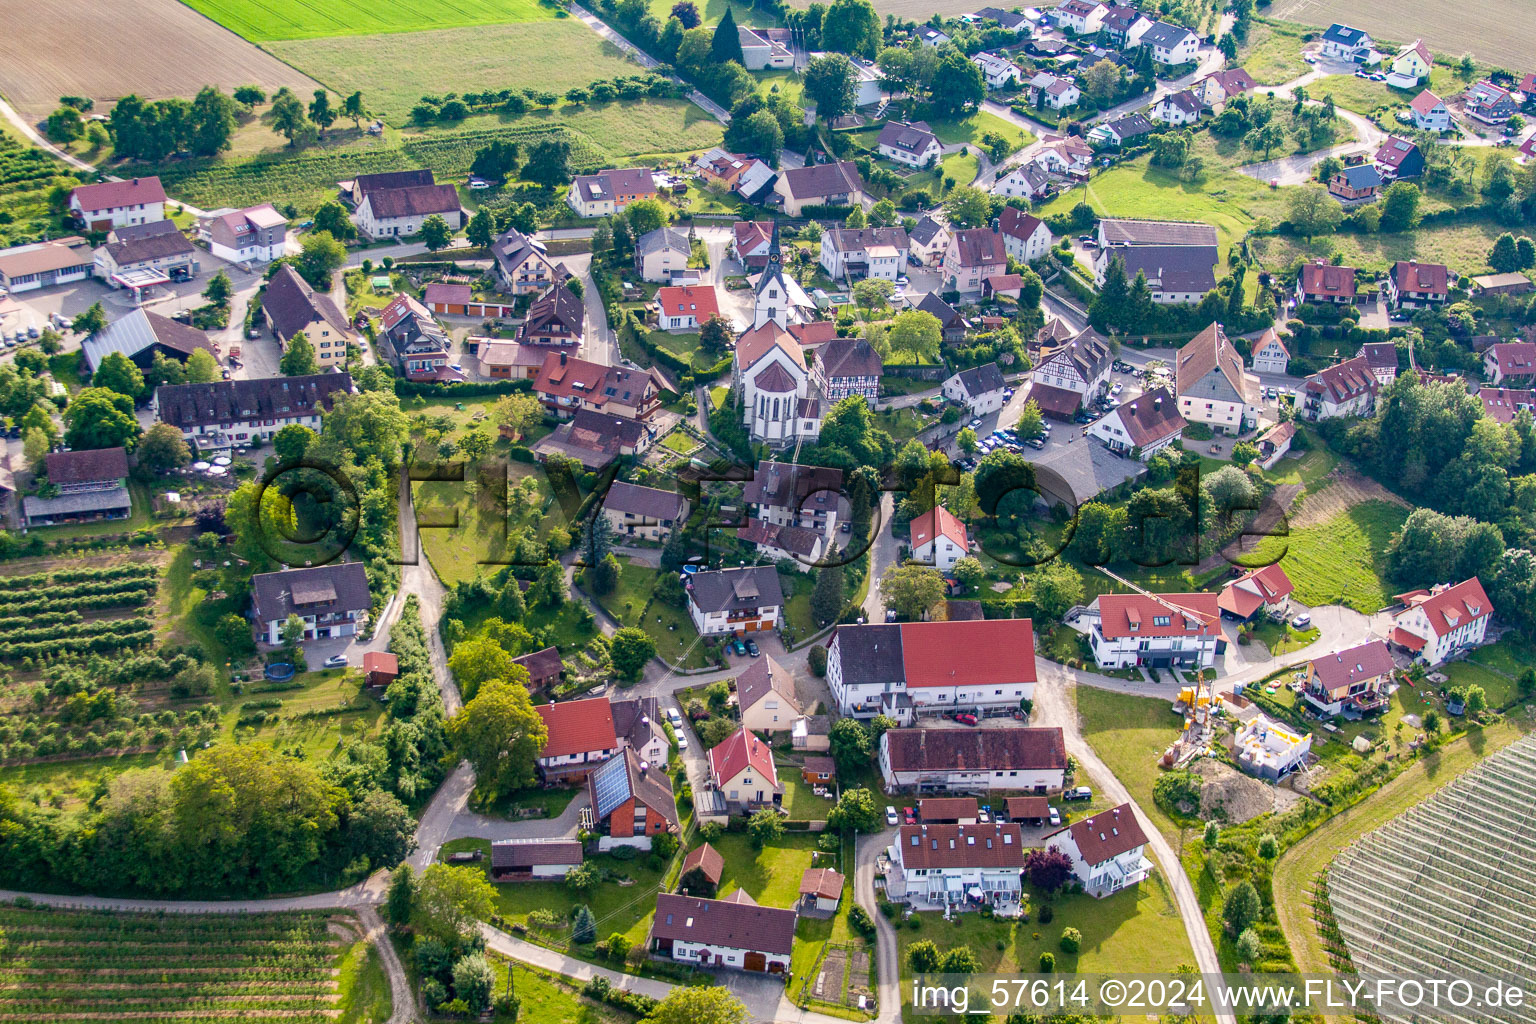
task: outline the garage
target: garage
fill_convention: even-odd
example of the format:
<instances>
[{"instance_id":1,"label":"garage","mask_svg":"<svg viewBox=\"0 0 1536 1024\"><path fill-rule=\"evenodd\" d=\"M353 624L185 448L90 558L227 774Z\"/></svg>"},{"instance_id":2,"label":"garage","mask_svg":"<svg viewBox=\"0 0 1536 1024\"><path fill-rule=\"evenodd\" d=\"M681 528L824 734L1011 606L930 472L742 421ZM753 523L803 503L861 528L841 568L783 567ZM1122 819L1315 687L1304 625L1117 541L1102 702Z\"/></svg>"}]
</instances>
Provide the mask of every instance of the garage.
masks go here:
<instances>
[{"instance_id":1,"label":"garage","mask_svg":"<svg viewBox=\"0 0 1536 1024\"><path fill-rule=\"evenodd\" d=\"M744 969L748 971L762 972L767 970L767 964L766 955L762 953L749 951L745 953L744 960Z\"/></svg>"}]
</instances>

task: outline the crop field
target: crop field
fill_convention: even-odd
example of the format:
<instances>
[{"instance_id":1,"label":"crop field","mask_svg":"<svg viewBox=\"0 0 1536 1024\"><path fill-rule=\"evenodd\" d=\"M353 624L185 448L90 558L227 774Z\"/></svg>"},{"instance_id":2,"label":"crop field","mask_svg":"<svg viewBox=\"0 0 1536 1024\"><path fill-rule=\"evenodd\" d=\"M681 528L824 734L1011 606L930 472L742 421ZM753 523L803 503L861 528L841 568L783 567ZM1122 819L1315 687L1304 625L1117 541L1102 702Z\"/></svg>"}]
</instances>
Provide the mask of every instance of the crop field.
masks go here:
<instances>
[{"instance_id":1,"label":"crop field","mask_svg":"<svg viewBox=\"0 0 1536 1024\"><path fill-rule=\"evenodd\" d=\"M338 971L339 963L357 940L341 937L356 927L352 919L316 913L230 915L132 914L0 907L0 1019L62 1022L173 1019L200 1024L229 1020L249 1024L381 1020L375 1012L357 1013L349 992L370 973Z\"/></svg>"},{"instance_id":2,"label":"crop field","mask_svg":"<svg viewBox=\"0 0 1536 1024\"><path fill-rule=\"evenodd\" d=\"M73 569L4 578L0 583L0 660L11 662L40 657L122 651L144 646L154 641L152 621L140 613L154 598L158 585L159 570L155 565L134 564L103 568Z\"/></svg>"},{"instance_id":3,"label":"crop field","mask_svg":"<svg viewBox=\"0 0 1536 1024\"><path fill-rule=\"evenodd\" d=\"M1385 579L1385 550L1393 532L1401 528L1408 510L1386 501L1372 500L1350 508L1317 525L1293 529L1289 536L1262 538L1244 558L1244 564L1257 566L1278 560L1295 585L1295 599L1307 606L1340 603L1366 614L1373 614L1391 602L1391 588Z\"/></svg>"},{"instance_id":4,"label":"crop field","mask_svg":"<svg viewBox=\"0 0 1536 1024\"><path fill-rule=\"evenodd\" d=\"M72 184L79 180L67 174L68 169L50 155L6 131L0 133L0 210L10 218L0 226L0 248L35 240L47 233L57 233L62 223L49 207L48 195L55 183Z\"/></svg>"},{"instance_id":5,"label":"crop field","mask_svg":"<svg viewBox=\"0 0 1536 1024\"><path fill-rule=\"evenodd\" d=\"M1435 55L1457 57L1466 52L1488 64L1522 68L1536 42L1536 20L1531 19L1529 4L1523 0L1488 0L1475 4L1419 4L1406 0L1379 0L1366 6L1349 0L1278 0L1266 13L1276 18L1323 27L1339 21L1364 29L1379 40L1407 43L1421 36Z\"/></svg>"},{"instance_id":6,"label":"crop field","mask_svg":"<svg viewBox=\"0 0 1536 1024\"><path fill-rule=\"evenodd\" d=\"M127 0L109 5L89 0L35 0L24 5L7 5L6 31L0 33L0 92L27 117L42 118L55 108L60 95L91 96L99 106L132 92L144 97L193 96L203 85L216 84L227 90L252 82L271 92L285 84L305 96L317 86L311 79L176 0Z\"/></svg>"},{"instance_id":7,"label":"crop field","mask_svg":"<svg viewBox=\"0 0 1536 1024\"><path fill-rule=\"evenodd\" d=\"M555 17L555 7L532 0L403 0L385 5L362 0L186 0L192 8L253 42L381 33L407 33L450 26L485 25L546 19Z\"/></svg>"}]
</instances>

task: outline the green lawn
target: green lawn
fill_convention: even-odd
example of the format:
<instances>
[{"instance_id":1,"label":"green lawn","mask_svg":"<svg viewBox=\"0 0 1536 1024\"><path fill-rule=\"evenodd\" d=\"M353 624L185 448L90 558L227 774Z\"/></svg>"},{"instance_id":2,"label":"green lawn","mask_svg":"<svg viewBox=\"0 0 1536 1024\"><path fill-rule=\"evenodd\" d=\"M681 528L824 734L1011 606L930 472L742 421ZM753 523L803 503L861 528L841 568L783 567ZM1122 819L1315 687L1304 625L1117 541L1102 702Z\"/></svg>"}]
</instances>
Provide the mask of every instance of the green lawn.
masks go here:
<instances>
[{"instance_id":1,"label":"green lawn","mask_svg":"<svg viewBox=\"0 0 1536 1024\"><path fill-rule=\"evenodd\" d=\"M681 430L673 430L659 443L664 447L683 456L689 456L700 449L702 445L693 435Z\"/></svg>"},{"instance_id":2,"label":"green lawn","mask_svg":"<svg viewBox=\"0 0 1536 1024\"><path fill-rule=\"evenodd\" d=\"M1511 702L1519 694L1515 679L1484 666L1468 661L1448 663L1442 670L1450 681L1449 685L1463 687L1476 685L1483 687L1489 708L1499 708Z\"/></svg>"},{"instance_id":3,"label":"green lawn","mask_svg":"<svg viewBox=\"0 0 1536 1024\"><path fill-rule=\"evenodd\" d=\"M620 558L622 568L618 585L612 593L596 598L603 608L623 625L641 627L655 639L658 655L672 665L690 668L702 667L706 664L703 645L687 612L657 600L647 604L660 578L661 572L635 560Z\"/></svg>"},{"instance_id":4,"label":"green lawn","mask_svg":"<svg viewBox=\"0 0 1536 1024\"><path fill-rule=\"evenodd\" d=\"M1153 802L1153 786L1161 771L1157 760L1182 731L1182 718L1171 710L1171 697L1143 697L1079 685L1074 691L1084 737L1117 778L1124 784L1132 798L1176 846L1180 827Z\"/></svg>"},{"instance_id":5,"label":"green lawn","mask_svg":"<svg viewBox=\"0 0 1536 1024\"><path fill-rule=\"evenodd\" d=\"M1241 48L1239 63L1260 85L1279 85L1308 73L1312 68L1302 58L1302 34L1304 30L1301 26L1256 17L1251 24L1247 43Z\"/></svg>"},{"instance_id":6,"label":"green lawn","mask_svg":"<svg viewBox=\"0 0 1536 1024\"><path fill-rule=\"evenodd\" d=\"M1383 501L1371 501L1348 509L1322 524L1292 530L1289 536L1263 537L1244 558L1245 564L1256 566L1279 562L1295 585L1295 599L1306 605L1341 603L1367 614L1377 612L1391 601L1392 588L1385 578L1385 550L1392 533L1401 527L1409 512L1400 506Z\"/></svg>"},{"instance_id":7,"label":"green lawn","mask_svg":"<svg viewBox=\"0 0 1536 1024\"><path fill-rule=\"evenodd\" d=\"M664 330L656 329L649 332L649 341L682 359L689 360L691 366L695 371L707 369L719 361L719 357L703 350L700 345L700 335L696 332L687 332L675 333Z\"/></svg>"},{"instance_id":8,"label":"green lawn","mask_svg":"<svg viewBox=\"0 0 1536 1024\"><path fill-rule=\"evenodd\" d=\"M1277 657L1291 651L1301 649L1317 639L1321 632L1316 627L1298 632L1287 623L1263 621L1254 632L1255 639L1267 647L1271 655Z\"/></svg>"},{"instance_id":9,"label":"green lawn","mask_svg":"<svg viewBox=\"0 0 1536 1024\"><path fill-rule=\"evenodd\" d=\"M1282 458L1272 470L1265 472L1264 479L1274 485L1301 484L1307 493L1317 489L1338 464L1339 458L1328 448L1317 445L1298 458Z\"/></svg>"},{"instance_id":10,"label":"green lawn","mask_svg":"<svg viewBox=\"0 0 1536 1024\"><path fill-rule=\"evenodd\" d=\"M189 0L189 5L217 23L254 42L379 33L408 33L443 27L546 20L555 17L555 6L530 0L457 0L452 5L414 4L382 5L353 0L336 0L321 5L301 0Z\"/></svg>"},{"instance_id":11,"label":"green lawn","mask_svg":"<svg viewBox=\"0 0 1536 1024\"><path fill-rule=\"evenodd\" d=\"M803 83L798 73L790 70L773 70L769 71L754 72L754 76L758 82L759 91L765 95L776 92L799 104L803 93Z\"/></svg>"},{"instance_id":12,"label":"green lawn","mask_svg":"<svg viewBox=\"0 0 1536 1024\"><path fill-rule=\"evenodd\" d=\"M957 152L943 158L941 165L944 178L953 180L956 186L967 185L973 181L979 171L980 162L976 152L972 150L965 154Z\"/></svg>"},{"instance_id":13,"label":"green lawn","mask_svg":"<svg viewBox=\"0 0 1536 1024\"><path fill-rule=\"evenodd\" d=\"M810 821L825 820L828 812L834 805L834 800L816 795L811 784L804 781L797 766L785 765L781 763L778 767L780 783L784 790L783 807L791 820L805 820Z\"/></svg>"},{"instance_id":14,"label":"green lawn","mask_svg":"<svg viewBox=\"0 0 1536 1024\"><path fill-rule=\"evenodd\" d=\"M1035 141L1035 137L1032 133L985 111L975 113L963 119L949 118L929 118L927 122L943 144L964 144L981 145L981 137L989 132L1008 139L1014 150L1021 149Z\"/></svg>"},{"instance_id":15,"label":"green lawn","mask_svg":"<svg viewBox=\"0 0 1536 1024\"><path fill-rule=\"evenodd\" d=\"M696 0L695 4L705 25L714 25L723 17L727 9L731 9L734 19L739 26L764 27L778 27L782 21L773 14L756 8L749 4L732 3L727 0ZM676 0L650 0L649 5L651 11L663 26L668 20Z\"/></svg>"},{"instance_id":16,"label":"green lawn","mask_svg":"<svg viewBox=\"0 0 1536 1024\"><path fill-rule=\"evenodd\" d=\"M1385 83L1347 75L1328 75L1306 87L1309 97L1320 100L1331 94L1336 106L1369 116L1389 112L1395 108L1405 108L1422 87L1405 90L1394 88ZM1448 68L1436 67L1432 72L1429 86L1437 95L1449 96L1467 84Z\"/></svg>"},{"instance_id":17,"label":"green lawn","mask_svg":"<svg viewBox=\"0 0 1536 1024\"><path fill-rule=\"evenodd\" d=\"M810 833L788 833L761 849L754 849L749 838L744 832L724 833L718 840L711 843L720 853L724 861L724 868L717 895L723 897L738 889L743 889L761 905L785 908L793 907L798 900L799 885L804 871L811 866L812 853L816 848L816 837Z\"/></svg>"},{"instance_id":18,"label":"green lawn","mask_svg":"<svg viewBox=\"0 0 1536 1024\"><path fill-rule=\"evenodd\" d=\"M604 1003L599 1003L580 995L576 987L561 977L492 954L490 960L497 979L492 992L498 994L509 990L508 971L512 972L510 987L521 1003L519 1020L537 1022L560 1022L564 1024L629 1024L636 1019L633 1015Z\"/></svg>"},{"instance_id":19,"label":"green lawn","mask_svg":"<svg viewBox=\"0 0 1536 1024\"><path fill-rule=\"evenodd\" d=\"M576 795L584 791L580 786L559 786L552 788L538 787L515 792L497 801L490 812L508 818L517 818L516 811L531 808L543 810L545 818L557 818L565 811Z\"/></svg>"},{"instance_id":20,"label":"green lawn","mask_svg":"<svg viewBox=\"0 0 1536 1024\"><path fill-rule=\"evenodd\" d=\"M557 525L568 525L543 472L536 467L510 461L508 465L508 492L515 487L528 488L522 481L531 480L533 498L518 515L477 482L445 481L420 481L413 483L413 493L424 551L440 577L447 585L493 573L512 560L518 534L529 530L542 539Z\"/></svg>"},{"instance_id":21,"label":"green lawn","mask_svg":"<svg viewBox=\"0 0 1536 1024\"><path fill-rule=\"evenodd\" d=\"M1261 267L1275 273L1298 259L1329 258L1338 253L1345 264L1365 270L1384 272L1399 260L1442 263L1458 274L1479 274L1491 272L1486 258L1495 240L1507 229L1490 217L1452 223L1425 225L1410 232L1375 234L1341 233L1320 237L1309 242L1294 236L1269 236L1256 240L1253 251Z\"/></svg>"},{"instance_id":22,"label":"green lawn","mask_svg":"<svg viewBox=\"0 0 1536 1024\"><path fill-rule=\"evenodd\" d=\"M370 942L358 941L344 954L339 965L338 991L340 1016L336 1019L342 1024L384 1024L390 1017L392 1009L392 992L378 952Z\"/></svg>"},{"instance_id":23,"label":"green lawn","mask_svg":"<svg viewBox=\"0 0 1536 1024\"><path fill-rule=\"evenodd\" d=\"M49 542L77 538L129 534L157 522L151 518L152 501L150 488L137 480L129 479L128 486L131 502L130 518L98 521L76 524L34 527L30 529Z\"/></svg>"}]
</instances>

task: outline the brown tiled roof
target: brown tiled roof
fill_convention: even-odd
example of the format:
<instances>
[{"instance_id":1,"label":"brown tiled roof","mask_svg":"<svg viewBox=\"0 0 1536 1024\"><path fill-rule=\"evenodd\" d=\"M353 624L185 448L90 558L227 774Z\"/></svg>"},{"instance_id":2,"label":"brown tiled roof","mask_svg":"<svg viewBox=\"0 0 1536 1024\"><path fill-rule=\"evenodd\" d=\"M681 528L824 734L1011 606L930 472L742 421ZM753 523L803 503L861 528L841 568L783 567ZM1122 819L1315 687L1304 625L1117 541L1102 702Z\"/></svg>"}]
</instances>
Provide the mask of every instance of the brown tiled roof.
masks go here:
<instances>
[{"instance_id":1,"label":"brown tiled roof","mask_svg":"<svg viewBox=\"0 0 1536 1024\"><path fill-rule=\"evenodd\" d=\"M819 898L840 899L845 879L843 875L831 868L810 868L804 872L799 889L800 895L813 895Z\"/></svg>"},{"instance_id":2,"label":"brown tiled roof","mask_svg":"<svg viewBox=\"0 0 1536 1024\"><path fill-rule=\"evenodd\" d=\"M624 512L659 520L677 520L683 518L687 505L686 500L675 492L615 480L603 498L602 505L605 510Z\"/></svg>"},{"instance_id":3,"label":"brown tiled roof","mask_svg":"<svg viewBox=\"0 0 1536 1024\"><path fill-rule=\"evenodd\" d=\"M978 801L974 798L932 798L922 799L917 802L917 813L922 822L931 823L955 822L962 818L976 819L979 811Z\"/></svg>"},{"instance_id":4,"label":"brown tiled roof","mask_svg":"<svg viewBox=\"0 0 1536 1024\"><path fill-rule=\"evenodd\" d=\"M555 757L613 749L618 745L609 700L600 696L586 699L534 706L548 727L548 735L541 753L541 757Z\"/></svg>"},{"instance_id":5,"label":"brown tiled roof","mask_svg":"<svg viewBox=\"0 0 1536 1024\"><path fill-rule=\"evenodd\" d=\"M707 842L692 850L685 856L679 878L685 876L695 868L702 868L706 878L713 884L718 885L722 876L724 864L722 855Z\"/></svg>"},{"instance_id":6,"label":"brown tiled roof","mask_svg":"<svg viewBox=\"0 0 1536 1024\"><path fill-rule=\"evenodd\" d=\"M1373 640L1352 648L1315 658L1311 661L1315 676L1324 688L1330 691L1389 673L1395 664L1387 646L1382 640Z\"/></svg>"},{"instance_id":7,"label":"brown tiled roof","mask_svg":"<svg viewBox=\"0 0 1536 1024\"><path fill-rule=\"evenodd\" d=\"M199 426L210 426L241 421L317 415L331 407L338 394L352 392L352 380L349 374L334 372L300 377L262 378L179 385L163 385L155 391L160 420L186 430Z\"/></svg>"},{"instance_id":8,"label":"brown tiled roof","mask_svg":"<svg viewBox=\"0 0 1536 1024\"><path fill-rule=\"evenodd\" d=\"M1360 350L1360 355L1365 358L1368 365L1374 369L1379 368L1389 368L1395 371L1398 366L1398 358L1395 344L1391 342L1364 343Z\"/></svg>"},{"instance_id":9,"label":"brown tiled roof","mask_svg":"<svg viewBox=\"0 0 1536 1024\"><path fill-rule=\"evenodd\" d=\"M1005 798L1005 811L1010 820L1041 818L1049 817L1049 798L1045 796L1020 796Z\"/></svg>"},{"instance_id":10,"label":"brown tiled roof","mask_svg":"<svg viewBox=\"0 0 1536 1024\"><path fill-rule=\"evenodd\" d=\"M780 176L791 196L798 200L815 199L863 191L863 182L853 161L839 161L782 171Z\"/></svg>"},{"instance_id":11,"label":"brown tiled roof","mask_svg":"<svg viewBox=\"0 0 1536 1024\"><path fill-rule=\"evenodd\" d=\"M893 771L936 771L1065 770L1066 754L1061 728L1021 728L992 728L889 730L881 736Z\"/></svg>"},{"instance_id":12,"label":"brown tiled roof","mask_svg":"<svg viewBox=\"0 0 1536 1024\"><path fill-rule=\"evenodd\" d=\"M910 825L901 827L897 839L904 869L980 868L1023 868L1025 850L1018 824L994 823L963 825Z\"/></svg>"},{"instance_id":13,"label":"brown tiled roof","mask_svg":"<svg viewBox=\"0 0 1536 1024\"><path fill-rule=\"evenodd\" d=\"M378 189L367 193L367 201L375 217L379 219L430 215L458 212L461 206L456 187L450 184L434 184L400 188Z\"/></svg>"},{"instance_id":14,"label":"brown tiled roof","mask_svg":"<svg viewBox=\"0 0 1536 1024\"><path fill-rule=\"evenodd\" d=\"M558 647L551 646L513 658L513 662L527 669L531 679L537 681L563 672L563 661Z\"/></svg>"},{"instance_id":15,"label":"brown tiled roof","mask_svg":"<svg viewBox=\"0 0 1536 1024\"><path fill-rule=\"evenodd\" d=\"M545 838L497 840L491 844L491 868L517 870L541 866L569 864L574 865L583 863L584 857L582 844L576 840Z\"/></svg>"},{"instance_id":16,"label":"brown tiled roof","mask_svg":"<svg viewBox=\"0 0 1536 1024\"><path fill-rule=\"evenodd\" d=\"M181 255L195 253L195 247L180 231L169 231L124 241L107 243L104 247L119 267Z\"/></svg>"},{"instance_id":17,"label":"brown tiled roof","mask_svg":"<svg viewBox=\"0 0 1536 1024\"><path fill-rule=\"evenodd\" d=\"M113 448L80 450L50 453L45 458L46 474L50 482L57 485L124 479L128 474L128 465L126 449L122 447Z\"/></svg>"},{"instance_id":18,"label":"brown tiled roof","mask_svg":"<svg viewBox=\"0 0 1536 1024\"><path fill-rule=\"evenodd\" d=\"M1213 369L1219 368L1230 384L1246 401L1248 394L1248 384L1241 358L1228 340L1221 325L1213 322L1178 351L1176 370L1176 387L1180 395L1186 394Z\"/></svg>"},{"instance_id":19,"label":"brown tiled roof","mask_svg":"<svg viewBox=\"0 0 1536 1024\"><path fill-rule=\"evenodd\" d=\"M1101 617L1100 628L1105 638L1138 637L1208 637L1220 635L1218 595L1209 593L1162 594L1150 595L1143 593L1105 593L1096 598ZM1155 619L1165 616L1170 621L1165 625L1157 625Z\"/></svg>"},{"instance_id":20,"label":"brown tiled roof","mask_svg":"<svg viewBox=\"0 0 1536 1024\"><path fill-rule=\"evenodd\" d=\"M1307 379L1305 386L1307 391L1324 395L1337 404L1377 389L1380 383L1363 355L1351 359L1322 370Z\"/></svg>"},{"instance_id":21,"label":"brown tiled roof","mask_svg":"<svg viewBox=\"0 0 1536 1024\"><path fill-rule=\"evenodd\" d=\"M792 954L797 913L793 910L757 906L754 902L705 899L674 894L663 893L658 895L654 921L651 932L653 938L776 954L787 958Z\"/></svg>"},{"instance_id":22,"label":"brown tiled roof","mask_svg":"<svg viewBox=\"0 0 1536 1024\"><path fill-rule=\"evenodd\" d=\"M1302 265L1301 271L1301 290L1305 297L1319 297L1332 298L1357 296L1356 268L1315 262Z\"/></svg>"},{"instance_id":23,"label":"brown tiled roof","mask_svg":"<svg viewBox=\"0 0 1536 1024\"><path fill-rule=\"evenodd\" d=\"M1127 803L1076 822L1067 829L1085 862L1091 866L1105 863L1120 855L1147 844L1147 838L1135 816L1131 806Z\"/></svg>"},{"instance_id":24,"label":"brown tiled roof","mask_svg":"<svg viewBox=\"0 0 1536 1024\"><path fill-rule=\"evenodd\" d=\"M817 350L816 359L824 377L828 379L847 377L879 377L883 369L883 360L870 343L862 338L832 338Z\"/></svg>"},{"instance_id":25,"label":"brown tiled roof","mask_svg":"<svg viewBox=\"0 0 1536 1024\"><path fill-rule=\"evenodd\" d=\"M289 265L283 265L271 278L262 299L262 308L269 316L278 335L286 340L317 322L324 322L340 334L347 335L351 332L345 317L329 294L318 293Z\"/></svg>"},{"instance_id":26,"label":"brown tiled roof","mask_svg":"<svg viewBox=\"0 0 1536 1024\"><path fill-rule=\"evenodd\" d=\"M1187 423L1177 409L1177 403L1172 395L1163 387L1145 393L1121 405L1116 411L1133 445L1144 447L1181 431Z\"/></svg>"},{"instance_id":27,"label":"brown tiled roof","mask_svg":"<svg viewBox=\"0 0 1536 1024\"><path fill-rule=\"evenodd\" d=\"M755 465L753 479L744 486L744 498L748 503L798 509L810 498L810 504L814 504L813 495L827 493L829 500L843 487L843 474L840 469L799 465L791 465L763 459Z\"/></svg>"},{"instance_id":28,"label":"brown tiled roof","mask_svg":"<svg viewBox=\"0 0 1536 1024\"><path fill-rule=\"evenodd\" d=\"M744 711L753 707L771 692L779 693L797 714L801 709L795 698L795 689L791 673L771 656L765 654L759 658L753 659L737 678L738 705Z\"/></svg>"},{"instance_id":29,"label":"brown tiled roof","mask_svg":"<svg viewBox=\"0 0 1536 1024\"><path fill-rule=\"evenodd\" d=\"M352 194L359 202L364 195L376 190L405 188L434 184L434 174L429 168L358 175L354 178Z\"/></svg>"},{"instance_id":30,"label":"brown tiled roof","mask_svg":"<svg viewBox=\"0 0 1536 1024\"><path fill-rule=\"evenodd\" d=\"M95 211L127 206L164 202L167 198L160 179L157 175L79 186L72 191L71 197L79 201L82 209L88 214Z\"/></svg>"},{"instance_id":31,"label":"brown tiled roof","mask_svg":"<svg viewBox=\"0 0 1536 1024\"><path fill-rule=\"evenodd\" d=\"M952 238L951 246L957 253L959 265L963 267L981 266L1006 263L1006 258L1001 235L989 228L958 230Z\"/></svg>"}]
</instances>

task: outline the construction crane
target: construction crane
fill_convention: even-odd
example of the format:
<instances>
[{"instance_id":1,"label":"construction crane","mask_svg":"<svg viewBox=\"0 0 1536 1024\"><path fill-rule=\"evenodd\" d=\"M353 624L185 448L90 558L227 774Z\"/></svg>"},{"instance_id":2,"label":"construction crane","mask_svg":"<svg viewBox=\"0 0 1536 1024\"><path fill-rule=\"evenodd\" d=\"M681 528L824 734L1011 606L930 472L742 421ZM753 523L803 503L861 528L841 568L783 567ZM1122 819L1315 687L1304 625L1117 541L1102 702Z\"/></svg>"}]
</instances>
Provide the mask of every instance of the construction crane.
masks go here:
<instances>
[{"instance_id":1,"label":"construction crane","mask_svg":"<svg viewBox=\"0 0 1536 1024\"><path fill-rule=\"evenodd\" d=\"M1209 723L1209 718L1215 698L1214 671L1211 682L1211 692L1209 700L1203 700L1204 694L1206 670L1202 667L1196 667L1196 685L1191 703L1189 721L1203 734ZM1118 575L1103 565L1095 567L1102 573L1114 581L1161 606L1174 615L1187 617L1190 613L1188 609L1183 608Z\"/></svg>"}]
</instances>

